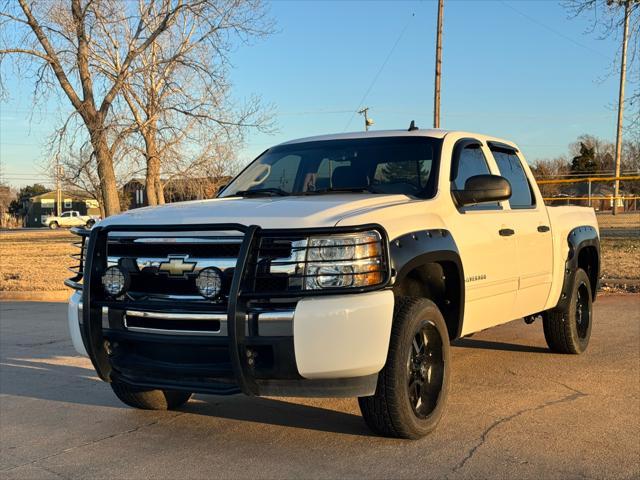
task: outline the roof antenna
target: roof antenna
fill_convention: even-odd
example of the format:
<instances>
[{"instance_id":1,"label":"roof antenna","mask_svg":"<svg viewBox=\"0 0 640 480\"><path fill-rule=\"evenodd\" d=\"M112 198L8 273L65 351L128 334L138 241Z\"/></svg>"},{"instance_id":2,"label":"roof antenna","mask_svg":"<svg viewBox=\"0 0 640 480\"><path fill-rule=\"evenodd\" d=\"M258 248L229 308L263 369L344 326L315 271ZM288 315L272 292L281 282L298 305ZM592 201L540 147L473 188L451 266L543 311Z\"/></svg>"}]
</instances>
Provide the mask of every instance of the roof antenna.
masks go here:
<instances>
[{"instance_id":1,"label":"roof antenna","mask_svg":"<svg viewBox=\"0 0 640 480\"><path fill-rule=\"evenodd\" d=\"M415 124L415 122L416 121L412 120L408 129L408 131L411 131L418 130L418 128Z\"/></svg>"}]
</instances>

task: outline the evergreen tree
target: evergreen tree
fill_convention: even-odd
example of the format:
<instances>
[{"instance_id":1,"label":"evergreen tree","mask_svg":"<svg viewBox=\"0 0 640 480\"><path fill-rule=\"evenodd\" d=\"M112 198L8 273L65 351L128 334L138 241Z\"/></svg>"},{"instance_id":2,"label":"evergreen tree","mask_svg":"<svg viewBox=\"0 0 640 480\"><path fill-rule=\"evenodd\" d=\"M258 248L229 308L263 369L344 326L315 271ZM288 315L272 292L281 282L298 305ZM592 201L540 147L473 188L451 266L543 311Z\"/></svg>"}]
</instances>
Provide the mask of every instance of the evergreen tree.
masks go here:
<instances>
[{"instance_id":1,"label":"evergreen tree","mask_svg":"<svg viewBox=\"0 0 640 480\"><path fill-rule=\"evenodd\" d=\"M597 161L596 156L595 147L587 145L581 141L580 146L580 154L573 158L571 164L571 173L580 174L587 176L598 172L600 168L599 162Z\"/></svg>"}]
</instances>

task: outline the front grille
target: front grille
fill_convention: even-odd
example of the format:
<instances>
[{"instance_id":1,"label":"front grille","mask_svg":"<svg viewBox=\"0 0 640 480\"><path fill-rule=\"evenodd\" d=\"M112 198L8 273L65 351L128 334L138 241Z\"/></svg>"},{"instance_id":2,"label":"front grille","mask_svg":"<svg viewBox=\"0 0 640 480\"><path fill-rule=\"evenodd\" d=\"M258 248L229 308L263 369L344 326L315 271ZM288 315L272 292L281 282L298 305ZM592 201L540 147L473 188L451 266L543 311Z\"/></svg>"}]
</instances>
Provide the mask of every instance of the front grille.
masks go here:
<instances>
[{"instance_id":1,"label":"front grille","mask_svg":"<svg viewBox=\"0 0 640 480\"><path fill-rule=\"evenodd\" d=\"M217 334L226 333L221 331L221 319L225 317L224 314L173 314L146 312L127 311L124 316L124 326L129 330L133 331L159 333L167 333L174 334L179 331L185 334Z\"/></svg>"},{"instance_id":2,"label":"front grille","mask_svg":"<svg viewBox=\"0 0 640 480\"><path fill-rule=\"evenodd\" d=\"M244 239L244 227L236 229L226 225L218 230L212 225L198 229L145 227L132 231L134 227L107 227L97 235L95 248L106 254L107 262L102 268L117 266L127 274L127 291L117 298L110 297L100 288L93 290L94 299L109 303L128 304L139 302L190 302L189 307L206 304L222 309L226 307L238 260ZM318 236L337 235L356 235L360 231L376 230L379 236L373 240L352 244L353 248L376 244L375 255L358 257L342 275L360 276L379 273L379 282L359 287L354 286L350 291L367 291L385 286L389 279L388 242L385 232L372 226L363 226L355 229L334 227L323 230L257 230L249 250L239 292L253 302L270 301L278 297L293 300L301 296L342 293L351 287L340 286L318 289L313 279L328 275L323 264L332 265L332 260L318 259L317 248L328 248L318 242ZM207 299L199 293L196 282L200 272L207 268L214 268L221 274L221 294L214 299ZM67 285L80 290L84 255L76 255L79 262L74 279L70 279ZM85 254L89 230L75 230L83 238L79 245Z\"/></svg>"},{"instance_id":3,"label":"front grille","mask_svg":"<svg viewBox=\"0 0 640 480\"><path fill-rule=\"evenodd\" d=\"M214 303L225 304L230 288L241 243L240 238L208 237L191 238L179 237L114 237L109 238L107 245L107 255L110 265L117 265L128 273L130 279L129 296L138 299L144 297L149 298L169 296L186 301L195 299L202 300L196 285L196 279L201 269L214 267L222 273L222 291ZM252 263L252 269L259 265L268 265L274 261L290 258L292 251L292 242L288 240L266 238L261 240L257 255L257 263ZM255 287L258 291L284 291L288 288L287 274L268 274L256 276ZM193 264L193 270L178 274L173 274L162 269L172 258L189 266Z\"/></svg>"}]
</instances>

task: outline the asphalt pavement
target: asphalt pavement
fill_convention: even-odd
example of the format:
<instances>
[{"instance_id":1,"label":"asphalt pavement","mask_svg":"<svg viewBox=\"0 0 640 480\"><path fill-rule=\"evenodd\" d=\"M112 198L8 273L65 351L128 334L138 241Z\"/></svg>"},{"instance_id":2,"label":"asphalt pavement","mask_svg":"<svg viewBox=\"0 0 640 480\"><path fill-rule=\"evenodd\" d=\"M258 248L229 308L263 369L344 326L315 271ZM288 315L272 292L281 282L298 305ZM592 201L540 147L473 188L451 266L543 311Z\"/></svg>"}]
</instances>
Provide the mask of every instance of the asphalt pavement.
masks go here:
<instances>
[{"instance_id":1,"label":"asphalt pavement","mask_svg":"<svg viewBox=\"0 0 640 480\"><path fill-rule=\"evenodd\" d=\"M315 400L208 396L198 395L180 411L164 412L137 411L120 404L107 385L97 379L88 359L76 355L68 338L64 303L0 303L0 478L76 479L93 478L365 478L640 478L640 295L605 296L597 301L590 349L582 356L555 355L546 349L540 323L527 326L520 320L458 341L452 352L452 381L447 413L435 433L417 442L374 437L363 423L354 399L329 399Z\"/></svg>"}]
</instances>

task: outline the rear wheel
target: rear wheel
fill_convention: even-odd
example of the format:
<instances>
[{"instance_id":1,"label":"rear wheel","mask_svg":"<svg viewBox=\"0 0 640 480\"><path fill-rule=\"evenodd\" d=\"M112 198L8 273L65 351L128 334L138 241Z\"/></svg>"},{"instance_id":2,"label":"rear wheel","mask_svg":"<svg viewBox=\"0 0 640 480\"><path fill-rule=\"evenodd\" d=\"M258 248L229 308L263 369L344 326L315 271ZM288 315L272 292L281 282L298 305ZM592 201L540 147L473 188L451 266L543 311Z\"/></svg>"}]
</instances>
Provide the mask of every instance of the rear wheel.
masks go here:
<instances>
[{"instance_id":1,"label":"rear wheel","mask_svg":"<svg viewBox=\"0 0 640 480\"><path fill-rule=\"evenodd\" d=\"M543 327L545 338L549 347L553 351L560 353L579 354L586 350L590 338L592 326L592 292L589 277L583 269L578 269L574 277L574 283L571 290L569 302L565 308L552 310L545 313L543 320Z\"/></svg>"},{"instance_id":2,"label":"rear wheel","mask_svg":"<svg viewBox=\"0 0 640 480\"><path fill-rule=\"evenodd\" d=\"M412 297L398 297L396 301L391 337L387 361L379 376L376 391L373 396L359 398L359 405L365 421L374 432L387 436L414 439L422 437L434 430L442 416L448 392L449 378L449 339L445 322L437 306L430 300Z\"/></svg>"},{"instance_id":3,"label":"rear wheel","mask_svg":"<svg viewBox=\"0 0 640 480\"><path fill-rule=\"evenodd\" d=\"M57 229L59 226L57 222L52 222L49 224L49 228L53 230Z\"/></svg>"},{"instance_id":4,"label":"rear wheel","mask_svg":"<svg viewBox=\"0 0 640 480\"><path fill-rule=\"evenodd\" d=\"M180 391L166 390L154 390L138 389L119 382L110 383L112 389L118 398L124 403L135 408L149 410L172 410L178 408L188 402L193 393Z\"/></svg>"},{"instance_id":5,"label":"rear wheel","mask_svg":"<svg viewBox=\"0 0 640 480\"><path fill-rule=\"evenodd\" d=\"M87 229L91 229L95 223L95 220L88 220L85 225L85 226Z\"/></svg>"}]
</instances>

